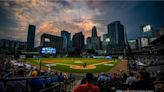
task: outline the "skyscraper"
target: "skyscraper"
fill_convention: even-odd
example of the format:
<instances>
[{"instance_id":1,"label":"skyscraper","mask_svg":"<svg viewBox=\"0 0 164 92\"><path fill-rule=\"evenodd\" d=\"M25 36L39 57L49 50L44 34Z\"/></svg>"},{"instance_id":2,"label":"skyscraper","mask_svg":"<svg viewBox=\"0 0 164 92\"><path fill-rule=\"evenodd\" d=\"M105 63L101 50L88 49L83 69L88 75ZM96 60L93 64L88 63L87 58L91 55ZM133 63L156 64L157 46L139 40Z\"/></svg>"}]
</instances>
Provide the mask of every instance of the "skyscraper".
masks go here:
<instances>
[{"instance_id":1,"label":"skyscraper","mask_svg":"<svg viewBox=\"0 0 164 92\"><path fill-rule=\"evenodd\" d=\"M56 52L58 53L62 53L66 51L65 50L63 47L64 45L63 41L64 43L63 38L63 37L56 36L48 34L45 34L45 33L41 35L41 43L40 43L42 47L49 47L56 48Z\"/></svg>"},{"instance_id":2,"label":"skyscraper","mask_svg":"<svg viewBox=\"0 0 164 92\"><path fill-rule=\"evenodd\" d=\"M65 38L64 39L64 44L66 47L65 46L67 52L71 47L71 33L68 32L64 30L62 31L61 32L61 37Z\"/></svg>"},{"instance_id":3,"label":"skyscraper","mask_svg":"<svg viewBox=\"0 0 164 92\"><path fill-rule=\"evenodd\" d=\"M97 37L97 31L96 26L93 26L92 31L92 37Z\"/></svg>"},{"instance_id":4,"label":"skyscraper","mask_svg":"<svg viewBox=\"0 0 164 92\"><path fill-rule=\"evenodd\" d=\"M97 30L96 26L93 26L92 30L92 34L91 41L92 49L96 50L100 50L100 37L97 36Z\"/></svg>"},{"instance_id":5,"label":"skyscraper","mask_svg":"<svg viewBox=\"0 0 164 92\"><path fill-rule=\"evenodd\" d=\"M105 51L109 50L109 45L110 39L109 38L109 34L103 34L103 40L102 45L102 49Z\"/></svg>"},{"instance_id":6,"label":"skyscraper","mask_svg":"<svg viewBox=\"0 0 164 92\"><path fill-rule=\"evenodd\" d=\"M3 54L6 53L10 53L8 52L12 53L16 53L18 50L21 51L19 50L24 51L26 50L26 47L27 43L25 42L21 42L17 40L12 40L4 39L0 39L0 54L2 50L3 51L7 50L5 51L8 51L3 53Z\"/></svg>"},{"instance_id":7,"label":"skyscraper","mask_svg":"<svg viewBox=\"0 0 164 92\"><path fill-rule=\"evenodd\" d=\"M75 33L73 36L72 40L73 42L73 46L75 49L82 50L84 49L84 36L82 32L78 32L80 33Z\"/></svg>"},{"instance_id":8,"label":"skyscraper","mask_svg":"<svg viewBox=\"0 0 164 92\"><path fill-rule=\"evenodd\" d=\"M109 26L107 26L110 42L110 49L114 51L123 51L125 45L124 32L124 27L121 23L120 25L120 21L115 21L113 22L107 25Z\"/></svg>"},{"instance_id":9,"label":"skyscraper","mask_svg":"<svg viewBox=\"0 0 164 92\"><path fill-rule=\"evenodd\" d=\"M86 41L87 43L87 49L92 49L91 38L92 37L88 37Z\"/></svg>"},{"instance_id":10,"label":"skyscraper","mask_svg":"<svg viewBox=\"0 0 164 92\"><path fill-rule=\"evenodd\" d=\"M36 26L34 25L29 25L28 30L27 43L27 50L32 50L34 48L35 36L35 32Z\"/></svg>"}]
</instances>

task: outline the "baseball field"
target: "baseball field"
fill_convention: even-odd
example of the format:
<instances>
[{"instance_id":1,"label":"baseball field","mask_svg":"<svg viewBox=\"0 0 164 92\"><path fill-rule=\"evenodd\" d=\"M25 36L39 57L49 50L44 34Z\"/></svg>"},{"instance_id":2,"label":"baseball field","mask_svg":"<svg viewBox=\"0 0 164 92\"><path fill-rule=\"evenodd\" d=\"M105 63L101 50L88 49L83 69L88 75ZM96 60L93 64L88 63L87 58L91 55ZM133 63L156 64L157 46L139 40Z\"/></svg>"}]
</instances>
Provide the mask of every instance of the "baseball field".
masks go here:
<instances>
[{"instance_id":1,"label":"baseball field","mask_svg":"<svg viewBox=\"0 0 164 92\"><path fill-rule=\"evenodd\" d=\"M118 64L121 62L117 59L111 59L89 58L42 58L40 59L41 63L42 69L49 69L63 72L72 73L85 73L90 72L94 73L107 72L111 70L113 68ZM40 64L38 59L36 58L30 58L26 59L26 62L38 67L39 67Z\"/></svg>"}]
</instances>

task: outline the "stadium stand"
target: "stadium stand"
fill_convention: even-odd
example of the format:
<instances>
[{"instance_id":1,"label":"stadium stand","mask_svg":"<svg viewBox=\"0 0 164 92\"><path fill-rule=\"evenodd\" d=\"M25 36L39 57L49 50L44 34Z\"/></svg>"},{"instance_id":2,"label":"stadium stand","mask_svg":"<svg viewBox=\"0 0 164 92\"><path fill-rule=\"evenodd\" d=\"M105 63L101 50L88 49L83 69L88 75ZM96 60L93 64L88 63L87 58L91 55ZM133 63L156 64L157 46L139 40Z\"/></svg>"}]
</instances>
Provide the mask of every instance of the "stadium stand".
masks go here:
<instances>
[{"instance_id":1,"label":"stadium stand","mask_svg":"<svg viewBox=\"0 0 164 92\"><path fill-rule=\"evenodd\" d=\"M31 65L27 65L27 64L21 62L13 61L13 59L15 59L10 56L4 55L0 55L0 61L1 59L0 68L0 90L1 88L0 92L51 92L47 90L52 90L52 92L65 92L66 88L67 90L70 84L71 86L74 81L75 80L69 77L64 73L64 74L62 73L58 74L58 72L51 72L40 70L39 70ZM72 85L70 90L73 88Z\"/></svg>"},{"instance_id":2,"label":"stadium stand","mask_svg":"<svg viewBox=\"0 0 164 92\"><path fill-rule=\"evenodd\" d=\"M50 71L40 70L33 66L25 63L14 60L13 56L7 55L0 55L0 88L0 92L71 92L77 88L77 85L85 85L86 83L87 78L82 74L83 75L76 75L56 72L54 71L48 72ZM154 72L150 71L148 71L145 69L137 69L136 71L132 71L133 74L130 73L130 74L125 73L121 71L119 72L121 73L102 73L93 76L91 84L92 84L99 88L99 91L96 92L114 92L117 90L151 90L157 92L163 92L164 90L164 75L163 71ZM139 61L143 62L143 63L149 65L144 68L146 68L149 66L155 65L163 63L163 59L164 57L160 55L153 56L147 55L138 55L134 57ZM135 67L132 64L133 68ZM75 77L72 76L77 76Z\"/></svg>"}]
</instances>

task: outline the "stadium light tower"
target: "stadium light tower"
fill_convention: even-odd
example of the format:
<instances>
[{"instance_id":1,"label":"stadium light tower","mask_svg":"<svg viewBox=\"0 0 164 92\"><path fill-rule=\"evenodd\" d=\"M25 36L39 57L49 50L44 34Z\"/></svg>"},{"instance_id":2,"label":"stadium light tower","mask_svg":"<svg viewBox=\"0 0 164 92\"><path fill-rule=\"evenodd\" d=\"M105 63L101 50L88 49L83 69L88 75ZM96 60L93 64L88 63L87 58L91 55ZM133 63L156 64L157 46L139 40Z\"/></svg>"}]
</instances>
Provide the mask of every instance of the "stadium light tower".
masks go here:
<instances>
[{"instance_id":1,"label":"stadium light tower","mask_svg":"<svg viewBox=\"0 0 164 92\"><path fill-rule=\"evenodd\" d=\"M127 36L127 32L125 28L124 35L125 39L124 37L125 41L124 51L125 49L124 54L127 58L128 62L128 66L129 72L131 71L130 66L130 62L131 62L130 58L131 56L132 60L136 61L135 60L134 54L133 54L130 46L128 40Z\"/></svg>"}]
</instances>

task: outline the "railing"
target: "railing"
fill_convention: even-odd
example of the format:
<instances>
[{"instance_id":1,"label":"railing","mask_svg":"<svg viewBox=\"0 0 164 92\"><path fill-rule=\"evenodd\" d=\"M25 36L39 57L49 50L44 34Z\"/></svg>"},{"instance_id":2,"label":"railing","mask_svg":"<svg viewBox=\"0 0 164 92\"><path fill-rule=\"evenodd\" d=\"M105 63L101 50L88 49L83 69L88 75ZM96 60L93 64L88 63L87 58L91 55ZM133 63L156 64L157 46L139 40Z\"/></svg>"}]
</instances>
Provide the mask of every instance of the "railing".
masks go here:
<instances>
[{"instance_id":1,"label":"railing","mask_svg":"<svg viewBox=\"0 0 164 92\"><path fill-rule=\"evenodd\" d=\"M47 88L44 89L39 92L48 92L46 91L51 92L47 90L56 90L54 89L57 88L60 90L60 88L63 88L64 90L64 92L66 92L68 88L68 86L70 86L70 90L74 89L73 88L73 84L75 80L73 79L68 79L67 81L63 82L58 82L52 85L51 87ZM54 76L49 76L45 77L22 77L12 78L0 79L0 83L1 81L4 85L6 89L7 84L6 86L7 82L12 81L16 81L25 80L26 82L25 92L30 92L29 87L30 89L29 85L29 81L32 79L40 78L38 79L43 78L49 78ZM55 91L51 91L53 92ZM58 91L60 92L62 91Z\"/></svg>"},{"instance_id":2,"label":"railing","mask_svg":"<svg viewBox=\"0 0 164 92\"><path fill-rule=\"evenodd\" d=\"M74 80L72 79L64 82L58 83L50 87L40 90L39 92L67 92L72 90L73 88ZM69 86L70 86L70 87L69 88Z\"/></svg>"},{"instance_id":3,"label":"railing","mask_svg":"<svg viewBox=\"0 0 164 92\"><path fill-rule=\"evenodd\" d=\"M40 90L39 92L66 92L66 90L64 88L64 83L56 83L58 84L54 84L53 86Z\"/></svg>"}]
</instances>

